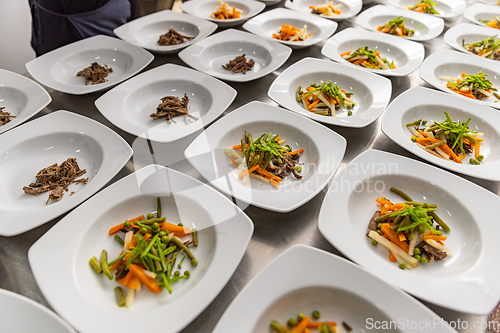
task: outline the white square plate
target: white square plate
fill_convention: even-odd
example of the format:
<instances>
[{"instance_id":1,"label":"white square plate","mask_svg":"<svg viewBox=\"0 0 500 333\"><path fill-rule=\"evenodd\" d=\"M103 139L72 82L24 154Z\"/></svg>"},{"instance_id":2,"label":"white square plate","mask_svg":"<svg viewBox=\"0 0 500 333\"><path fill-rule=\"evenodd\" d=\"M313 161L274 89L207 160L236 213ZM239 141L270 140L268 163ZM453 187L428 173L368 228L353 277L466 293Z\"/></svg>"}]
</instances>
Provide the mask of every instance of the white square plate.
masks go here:
<instances>
[{"instance_id":1,"label":"white square plate","mask_svg":"<svg viewBox=\"0 0 500 333\"><path fill-rule=\"evenodd\" d=\"M0 313L0 320L3 332L19 332L17 333L38 332L42 327L44 332L57 333L76 333L76 331L72 328L58 316L56 314L40 304L28 298L10 291L0 289L0 307L2 310Z\"/></svg>"},{"instance_id":2,"label":"white square plate","mask_svg":"<svg viewBox=\"0 0 500 333\"><path fill-rule=\"evenodd\" d=\"M203 39L212 33L217 29L217 25L213 23L194 16L169 10L165 10L141 17L118 27L113 32L120 38L131 44L144 48L155 53L174 53L198 41ZM181 44L175 45L163 46L158 44L158 40L160 36L168 32L171 28L183 35L195 38Z\"/></svg>"},{"instance_id":3,"label":"white square plate","mask_svg":"<svg viewBox=\"0 0 500 333\"><path fill-rule=\"evenodd\" d=\"M98 110L113 124L127 132L142 138L164 143L178 140L206 127L225 111L237 95L236 91L226 84L210 76L185 67L173 64L165 64L141 74L117 86L96 100L95 104ZM188 109L190 114L198 118L198 120L187 119L187 125L182 116L174 118L175 123L169 123L163 118L156 120L150 117L165 96L176 96L182 99L185 93L189 98Z\"/></svg>"},{"instance_id":4,"label":"white square plate","mask_svg":"<svg viewBox=\"0 0 500 333\"><path fill-rule=\"evenodd\" d=\"M341 162L346 148L346 140L341 136L326 127L295 113L257 101L246 104L216 122L192 142L185 152L185 157L196 170L207 180L218 189L242 201L264 209L279 212L289 212L299 207L309 201L323 189L333 177ZM302 179L294 179L293 175L286 177L278 189L252 178L245 186L238 176L238 172L232 165L229 158L224 152L227 148L239 143L245 131L257 137L264 133L270 133L279 134L294 149L305 149L300 158L303 169L301 173Z\"/></svg>"},{"instance_id":5,"label":"white square plate","mask_svg":"<svg viewBox=\"0 0 500 333\"><path fill-rule=\"evenodd\" d=\"M257 79L270 73L280 67L288 58L292 51L290 48L277 42L268 40L253 34L233 29L229 29L213 35L185 49L178 54L181 59L187 64L195 69L224 80L239 82L245 82ZM233 73L223 68L222 65L226 65L229 61L245 53L247 61L253 59L255 63L252 69L245 74L241 73Z\"/></svg>"},{"instance_id":6,"label":"white square plate","mask_svg":"<svg viewBox=\"0 0 500 333\"><path fill-rule=\"evenodd\" d=\"M495 4L499 1L497 0L478 0L479 2L491 5L497 5Z\"/></svg>"},{"instance_id":7,"label":"white square plate","mask_svg":"<svg viewBox=\"0 0 500 333\"><path fill-rule=\"evenodd\" d=\"M28 120L48 105L52 99L45 89L35 82L21 75L2 69L0 69L0 107L4 107L3 111L17 117L11 119L9 123L0 126L0 134Z\"/></svg>"},{"instance_id":8,"label":"white square plate","mask_svg":"<svg viewBox=\"0 0 500 333\"><path fill-rule=\"evenodd\" d=\"M470 176L493 181L500 181L500 150L498 146L500 139L500 130L493 124L500 124L500 112L482 105L478 105L472 101L464 100L453 95L445 94L431 89L420 87L413 87L400 95L387 107L382 120L382 131L394 142L407 150L428 161L449 170ZM412 134L405 125L420 119L431 120L440 122L446 119L443 110L448 112L453 120L465 122L468 118L472 118L468 128L485 134L484 141L481 145L481 153L485 158L479 166L468 163L469 157L463 158L463 164L459 164L453 161L448 161L433 155L420 148L410 140Z\"/></svg>"},{"instance_id":9,"label":"white square plate","mask_svg":"<svg viewBox=\"0 0 500 333\"><path fill-rule=\"evenodd\" d=\"M497 235L500 231L500 226L491 216L491 208L500 206L500 197L469 181L430 165L397 155L375 150L368 150L357 157L336 177L324 199L319 216L318 227L323 236L337 249L349 258L383 280L388 281L418 298L458 312L481 315L486 315L494 309L500 298L500 266L493 264L500 249ZM401 270L398 264L390 262L388 250L382 246L372 246L372 239L366 235L368 223L375 211L379 210L379 206L375 201L381 194L393 202L401 202L405 200L390 191L391 186L406 192L414 201L433 203L439 206L436 211L451 228L445 245L452 250L453 255L438 262L433 262L408 270Z\"/></svg>"},{"instance_id":10,"label":"white square plate","mask_svg":"<svg viewBox=\"0 0 500 333\"><path fill-rule=\"evenodd\" d=\"M107 89L127 79L136 74L148 65L154 59L153 55L143 49L116 38L99 35L75 42L52 51L37 58L27 63L26 68L32 77L45 86L64 93L79 95L86 94ZM106 78L108 82L92 85L85 85L84 78L75 76L79 71L90 66L94 61L103 66L106 65L114 70Z\"/></svg>"},{"instance_id":11,"label":"white square plate","mask_svg":"<svg viewBox=\"0 0 500 333\"><path fill-rule=\"evenodd\" d=\"M446 87L447 80L440 80L441 76L456 78L463 72L467 74L476 75L480 71L488 75L488 78L494 87L500 88L500 62L482 58L469 53L467 54L446 49L435 53L426 58L422 64L420 70L420 76L422 80L440 90L454 95L464 100L474 101L476 103L491 106L489 107L500 108L500 101L493 95L487 99L477 100L466 97L456 93Z\"/></svg>"},{"instance_id":12,"label":"white square plate","mask_svg":"<svg viewBox=\"0 0 500 333\"><path fill-rule=\"evenodd\" d=\"M250 219L229 200L212 188L182 173L157 165L149 165L116 182L76 209L47 232L28 251L30 265L40 289L52 307L81 333L100 332L144 332L144 321L136 319L145 315L156 320L149 321L147 325L150 331L179 332L199 315L213 300L227 283L243 257L253 232L253 225ZM130 309L118 307L113 289L119 284L115 281L110 281L101 275L97 275L88 262L91 257L106 249L110 255L117 255L122 248L108 233L109 228L131 217L150 211L156 211L156 195L161 197L163 215L171 222L176 224L181 222L186 226L195 227L198 231L199 246L191 249L200 264L192 268L187 261L183 265L188 265L191 276L176 283L171 294L164 290L161 294L152 294L144 288L136 295L134 303Z\"/></svg>"},{"instance_id":13,"label":"white square plate","mask_svg":"<svg viewBox=\"0 0 500 333\"><path fill-rule=\"evenodd\" d=\"M360 69L341 65L330 61L313 58L304 58L291 66L279 75L271 85L268 92L268 96L281 106L315 120L321 122L333 125L358 128L366 126L375 121L389 103L392 91L392 85L390 80L367 72ZM296 97L297 88L302 85L303 89L313 83L327 82L330 80L334 84L349 92L354 92L352 98L357 105L352 109L353 115L348 117L347 110L339 110L336 117L319 115L304 109L301 102L297 102Z\"/></svg>"},{"instance_id":14,"label":"white square plate","mask_svg":"<svg viewBox=\"0 0 500 333\"><path fill-rule=\"evenodd\" d=\"M211 15L214 11L216 7L220 7L220 2L217 0L190 0L181 4L180 7L183 11L191 15L199 17L213 22L219 25L219 27L230 27L239 25L247 20L263 11L266 6L266 4L260 1L250 0L230 0L225 2L230 6L234 6L241 11L240 18L221 20L212 18Z\"/></svg>"},{"instance_id":15,"label":"white square plate","mask_svg":"<svg viewBox=\"0 0 500 333\"><path fill-rule=\"evenodd\" d=\"M246 22L242 27L250 32L268 39L282 43L292 48L304 48L315 44L329 37L334 33L338 26L336 22L322 18L316 15L302 13L282 8L277 8L259 15ZM300 29L307 25L307 33L312 35L304 41L283 41L272 38L274 32L278 34L283 24L290 24Z\"/></svg>"},{"instance_id":16,"label":"white square plate","mask_svg":"<svg viewBox=\"0 0 500 333\"><path fill-rule=\"evenodd\" d=\"M415 30L415 34L410 37L397 37L400 38L418 41L425 41L433 39L439 36L443 32L444 26L444 20L438 17L434 17L430 15L424 15L413 11L382 5L376 5L362 12L356 19L356 24L366 29L379 32L377 28L387 22L400 16L406 17L405 26L410 29L414 29L420 26L422 26Z\"/></svg>"},{"instance_id":17,"label":"white square plate","mask_svg":"<svg viewBox=\"0 0 500 333\"><path fill-rule=\"evenodd\" d=\"M482 40L495 36L499 33L489 27L481 26L468 23L461 23L450 28L444 35L444 41L451 47L457 50L465 53L471 55L475 55L472 53L465 49L462 44L468 44L475 43ZM486 58L482 58L493 61L497 61L495 60Z\"/></svg>"},{"instance_id":18,"label":"white square plate","mask_svg":"<svg viewBox=\"0 0 500 333\"><path fill-rule=\"evenodd\" d=\"M378 33L350 28L347 28L330 38L322 48L322 54L340 63L355 67L378 74L386 76L406 76L416 70L421 64L425 55L425 51L422 44L408 40L402 40L397 37L386 34L382 35ZM386 57L389 61L393 61L397 69L381 70L366 68L352 64L341 57L340 54L349 51L354 51L361 47L366 47L379 51L381 56Z\"/></svg>"},{"instance_id":19,"label":"white square plate","mask_svg":"<svg viewBox=\"0 0 500 333\"><path fill-rule=\"evenodd\" d=\"M443 0L441 1L437 0L433 0L436 4L435 9L439 14L427 14L429 15L439 17L446 19L456 18L461 15L464 11L466 7L466 0ZM404 9L408 9L412 7L420 1L418 0L387 0L388 4L400 8Z\"/></svg>"},{"instance_id":20,"label":"white square plate","mask_svg":"<svg viewBox=\"0 0 500 333\"><path fill-rule=\"evenodd\" d=\"M16 128L0 136L4 144L0 147L0 217L0 236L13 236L32 229L45 223L68 211L84 201L99 190L117 174L131 157L132 149L120 136L107 127L91 119L65 111L57 111ZM69 186L69 190L60 201L47 204L48 192L37 195L31 195L23 193L23 188L36 180L35 176L38 171L55 163L61 163L71 157L76 159L81 169L86 169L87 173L81 177L90 178L87 184L73 184ZM20 214L29 218L19 219ZM72 196L69 192L75 192Z\"/></svg>"},{"instance_id":21,"label":"white square plate","mask_svg":"<svg viewBox=\"0 0 500 333\"><path fill-rule=\"evenodd\" d=\"M212 333L221 333L232 332L234 327L238 327L238 333L268 333L271 321L275 320L285 325L289 318L295 318L302 311L309 317L315 309L321 313L320 321L335 321L340 328L344 321L353 328L352 332L368 332L377 326L373 323L394 322L400 324L403 317L405 323L440 323L424 332L457 332L442 324L442 319L413 298L392 285L393 279L384 280L372 275L366 270L344 259L324 251L304 245L295 245L277 257L246 285L226 310ZM314 268L311 274L298 274L297 269L298 262ZM397 331L401 333L412 333L417 330L401 325ZM341 332L348 332L342 328Z\"/></svg>"},{"instance_id":22,"label":"white square plate","mask_svg":"<svg viewBox=\"0 0 500 333\"><path fill-rule=\"evenodd\" d=\"M337 0L334 2L342 4L341 14L336 16L332 16L320 15L320 17L336 20L342 20L351 18L358 14L362 8L363 2L362 0ZM293 0L293 2L289 0L285 0L285 7L294 10L301 12L311 13L311 9L308 7L324 4L327 0Z\"/></svg>"},{"instance_id":23,"label":"white square plate","mask_svg":"<svg viewBox=\"0 0 500 333\"><path fill-rule=\"evenodd\" d=\"M500 6L494 6L485 4L477 3L467 7L464 13L464 17L471 22L476 24L486 26L481 22L478 20L486 20L493 19L498 16L500 16ZM499 29L491 28L489 29L494 29L494 31Z\"/></svg>"}]
</instances>

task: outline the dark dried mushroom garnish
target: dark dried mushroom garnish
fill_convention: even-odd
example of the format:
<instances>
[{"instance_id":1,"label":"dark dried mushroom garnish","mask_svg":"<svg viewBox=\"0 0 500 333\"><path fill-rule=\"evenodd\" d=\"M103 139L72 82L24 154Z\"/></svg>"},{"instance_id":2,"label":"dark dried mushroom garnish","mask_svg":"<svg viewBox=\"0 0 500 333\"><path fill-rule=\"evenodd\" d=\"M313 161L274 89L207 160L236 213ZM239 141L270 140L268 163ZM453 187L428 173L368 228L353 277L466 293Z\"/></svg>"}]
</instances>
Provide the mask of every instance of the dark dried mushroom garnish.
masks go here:
<instances>
[{"instance_id":1,"label":"dark dried mushroom garnish","mask_svg":"<svg viewBox=\"0 0 500 333\"><path fill-rule=\"evenodd\" d=\"M246 72L252 69L255 63L253 59L247 60L245 56L245 54L238 56L234 59L229 61L226 65L222 65L223 68L232 72L233 73L241 73L246 74Z\"/></svg>"},{"instance_id":2,"label":"dark dried mushroom garnish","mask_svg":"<svg viewBox=\"0 0 500 333\"><path fill-rule=\"evenodd\" d=\"M36 195L50 191L48 199L46 203L47 205L51 200L58 201L64 196L64 191L68 191L69 184L74 183L82 183L86 184L88 182L88 178L75 179L86 173L85 169L81 170L75 158L69 158L59 165L56 163L39 171L36 176L36 181L28 186L23 187L23 191L27 194Z\"/></svg>"},{"instance_id":3,"label":"dark dried mushroom garnish","mask_svg":"<svg viewBox=\"0 0 500 333\"><path fill-rule=\"evenodd\" d=\"M80 76L84 77L86 85L90 84L92 85L107 82L106 78L108 74L113 72L112 68L106 65L102 66L95 62L88 66L90 67L85 68L77 73L76 76Z\"/></svg>"},{"instance_id":4,"label":"dark dried mushroom garnish","mask_svg":"<svg viewBox=\"0 0 500 333\"><path fill-rule=\"evenodd\" d=\"M157 108L157 112L150 115L150 117L156 120L162 117L166 117L166 122L174 122L173 117L183 115L190 118L194 120L198 120L198 118L188 113L188 105L189 99L186 93L181 101L177 96L166 96L162 98L160 103Z\"/></svg>"},{"instance_id":5,"label":"dark dried mushroom garnish","mask_svg":"<svg viewBox=\"0 0 500 333\"><path fill-rule=\"evenodd\" d=\"M12 116L11 113L2 110L6 108L4 107L0 107L0 125L4 125L10 122L11 120L11 118L16 118L16 116Z\"/></svg>"},{"instance_id":6,"label":"dark dried mushroom garnish","mask_svg":"<svg viewBox=\"0 0 500 333\"><path fill-rule=\"evenodd\" d=\"M174 29L170 28L168 32L167 33L160 36L158 41L157 42L159 45L164 46L176 45L184 43L191 40L195 38L195 37L186 36L181 34Z\"/></svg>"}]
</instances>

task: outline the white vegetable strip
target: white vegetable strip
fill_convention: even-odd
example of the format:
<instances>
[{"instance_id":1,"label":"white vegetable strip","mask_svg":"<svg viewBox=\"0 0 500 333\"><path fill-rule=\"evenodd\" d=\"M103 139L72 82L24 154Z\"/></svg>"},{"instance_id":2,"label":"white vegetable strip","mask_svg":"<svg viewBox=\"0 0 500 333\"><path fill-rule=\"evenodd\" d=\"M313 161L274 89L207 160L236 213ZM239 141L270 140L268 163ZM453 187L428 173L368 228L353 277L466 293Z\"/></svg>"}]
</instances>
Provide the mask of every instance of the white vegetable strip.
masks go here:
<instances>
[{"instance_id":1,"label":"white vegetable strip","mask_svg":"<svg viewBox=\"0 0 500 333\"><path fill-rule=\"evenodd\" d=\"M125 302L126 307L129 308L131 307L134 301L135 297L135 290L130 288L127 288L127 294Z\"/></svg>"},{"instance_id":2,"label":"white vegetable strip","mask_svg":"<svg viewBox=\"0 0 500 333\"><path fill-rule=\"evenodd\" d=\"M436 241L432 239L428 239L427 238L426 243L433 247L446 253L448 257L449 256L452 256L452 251L448 248L447 247L440 244Z\"/></svg>"},{"instance_id":3,"label":"white vegetable strip","mask_svg":"<svg viewBox=\"0 0 500 333\"><path fill-rule=\"evenodd\" d=\"M372 230L368 236L377 241L381 245L385 247L390 250L399 262L407 265L407 268L411 270L414 267L418 267L418 261L414 258L410 256L406 253L399 247L380 235L376 232Z\"/></svg>"},{"instance_id":4,"label":"white vegetable strip","mask_svg":"<svg viewBox=\"0 0 500 333\"><path fill-rule=\"evenodd\" d=\"M127 251L128 249L128 244L132 241L134 233L132 232L134 231L129 231L125 234L124 245L124 251Z\"/></svg>"}]
</instances>

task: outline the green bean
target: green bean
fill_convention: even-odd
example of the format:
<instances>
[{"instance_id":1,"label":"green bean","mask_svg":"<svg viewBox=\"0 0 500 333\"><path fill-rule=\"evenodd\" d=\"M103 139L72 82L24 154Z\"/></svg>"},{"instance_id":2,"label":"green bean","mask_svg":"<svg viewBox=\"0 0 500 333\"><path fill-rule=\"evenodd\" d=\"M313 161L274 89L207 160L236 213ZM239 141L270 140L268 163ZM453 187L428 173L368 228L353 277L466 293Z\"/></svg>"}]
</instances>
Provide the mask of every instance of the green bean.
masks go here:
<instances>
[{"instance_id":1,"label":"green bean","mask_svg":"<svg viewBox=\"0 0 500 333\"><path fill-rule=\"evenodd\" d=\"M437 208L437 205L435 204L422 203L413 201L405 201L405 205L406 204L414 206L420 206L424 208Z\"/></svg>"},{"instance_id":2,"label":"green bean","mask_svg":"<svg viewBox=\"0 0 500 333\"><path fill-rule=\"evenodd\" d=\"M412 198L402 191L394 187L391 187L390 191L399 195L405 199L407 201L413 201Z\"/></svg>"},{"instance_id":3,"label":"green bean","mask_svg":"<svg viewBox=\"0 0 500 333\"><path fill-rule=\"evenodd\" d=\"M147 255L145 257L152 259L154 262L154 260L158 260L159 262L160 258L158 256L154 255L151 253L147 253Z\"/></svg>"},{"instance_id":4,"label":"green bean","mask_svg":"<svg viewBox=\"0 0 500 333\"><path fill-rule=\"evenodd\" d=\"M118 286L114 288L115 293L117 297L117 302L119 307L124 307L126 304L125 298L122 290L121 287Z\"/></svg>"},{"instance_id":5,"label":"green bean","mask_svg":"<svg viewBox=\"0 0 500 333\"><path fill-rule=\"evenodd\" d=\"M191 264L193 267L197 266L198 262L195 257L191 252L183 243L181 239L174 235L171 240L172 242L173 243L181 249L183 249L186 254L191 260Z\"/></svg>"},{"instance_id":6,"label":"green bean","mask_svg":"<svg viewBox=\"0 0 500 333\"><path fill-rule=\"evenodd\" d=\"M163 268L161 264L161 257L159 257L159 252L157 251L156 250L154 246L150 249L151 254L157 257L159 259L153 259L154 265L155 263L155 267L157 271L157 272L162 271L163 271Z\"/></svg>"},{"instance_id":7,"label":"green bean","mask_svg":"<svg viewBox=\"0 0 500 333\"><path fill-rule=\"evenodd\" d=\"M161 244L160 238L157 238L156 240L156 244L158 248L158 255L160 259L160 263L162 267L162 270L165 271L167 270L165 260L165 256L164 251L162 247L162 242Z\"/></svg>"},{"instance_id":8,"label":"green bean","mask_svg":"<svg viewBox=\"0 0 500 333\"><path fill-rule=\"evenodd\" d=\"M118 257L112 261L108 263L108 266L111 266L117 262L125 257L128 252L129 251L125 252Z\"/></svg>"},{"instance_id":9,"label":"green bean","mask_svg":"<svg viewBox=\"0 0 500 333\"><path fill-rule=\"evenodd\" d=\"M161 217L163 218L153 218L142 221L141 221L138 223L134 222L135 224L140 225L140 224L144 225L149 226L156 222L157 223L161 223L166 222L166 217Z\"/></svg>"},{"instance_id":10,"label":"green bean","mask_svg":"<svg viewBox=\"0 0 500 333\"><path fill-rule=\"evenodd\" d=\"M386 220L391 218L391 215L392 213L388 214L387 214L379 217L374 220L378 223L380 223Z\"/></svg>"},{"instance_id":11,"label":"green bean","mask_svg":"<svg viewBox=\"0 0 500 333\"><path fill-rule=\"evenodd\" d=\"M266 169L268 165L271 161L274 155L270 153L269 154L262 168L263 169L265 170Z\"/></svg>"},{"instance_id":12,"label":"green bean","mask_svg":"<svg viewBox=\"0 0 500 333\"><path fill-rule=\"evenodd\" d=\"M441 141L440 141L436 143L429 145L425 146L426 149L433 149L442 145L446 143L447 141L448 140L443 140Z\"/></svg>"},{"instance_id":13,"label":"green bean","mask_svg":"<svg viewBox=\"0 0 500 333\"><path fill-rule=\"evenodd\" d=\"M433 212L428 212L428 215L432 216L438 225L440 225L445 232L450 232L451 230L448 226L436 213L432 211Z\"/></svg>"},{"instance_id":14,"label":"green bean","mask_svg":"<svg viewBox=\"0 0 500 333\"><path fill-rule=\"evenodd\" d=\"M319 332L322 333L335 333L331 327L327 322L324 322L319 328Z\"/></svg>"},{"instance_id":15,"label":"green bean","mask_svg":"<svg viewBox=\"0 0 500 333\"><path fill-rule=\"evenodd\" d=\"M124 246L124 242L118 235L114 235L114 239L122 246Z\"/></svg>"},{"instance_id":16,"label":"green bean","mask_svg":"<svg viewBox=\"0 0 500 333\"><path fill-rule=\"evenodd\" d=\"M161 212L162 214L161 207L161 202L160 197L157 197L157 218L161 218Z\"/></svg>"},{"instance_id":17,"label":"green bean","mask_svg":"<svg viewBox=\"0 0 500 333\"><path fill-rule=\"evenodd\" d=\"M107 260L107 253L104 249L101 254L100 263L101 264L102 272L107 276L109 280L113 280L113 276L109 268Z\"/></svg>"},{"instance_id":18,"label":"green bean","mask_svg":"<svg viewBox=\"0 0 500 333\"><path fill-rule=\"evenodd\" d=\"M182 268L182 264L186 256L182 256L184 257L182 258L180 263L178 264L178 268L181 269Z\"/></svg>"},{"instance_id":19,"label":"green bean","mask_svg":"<svg viewBox=\"0 0 500 333\"><path fill-rule=\"evenodd\" d=\"M417 120L411 123L406 124L407 127L416 126L414 125L419 125L422 121L422 119L418 119L420 120Z\"/></svg>"},{"instance_id":20,"label":"green bean","mask_svg":"<svg viewBox=\"0 0 500 333\"><path fill-rule=\"evenodd\" d=\"M146 256L150 250L156 242L156 241L159 237L159 234L156 234L150 242L144 251L142 251L141 256L141 258Z\"/></svg>"},{"instance_id":21,"label":"green bean","mask_svg":"<svg viewBox=\"0 0 500 333\"><path fill-rule=\"evenodd\" d=\"M289 330L287 329L278 322L273 320L270 325L270 328L276 333L289 333Z\"/></svg>"},{"instance_id":22,"label":"green bean","mask_svg":"<svg viewBox=\"0 0 500 333\"><path fill-rule=\"evenodd\" d=\"M399 227L399 225L393 225L389 227L391 228L390 229L393 231L397 230Z\"/></svg>"},{"instance_id":23,"label":"green bean","mask_svg":"<svg viewBox=\"0 0 500 333\"><path fill-rule=\"evenodd\" d=\"M165 287L169 293L170 295L172 292L172 290L169 283L167 276L163 271L161 274L162 281ZM168 271L168 276L170 275L170 271Z\"/></svg>"},{"instance_id":24,"label":"green bean","mask_svg":"<svg viewBox=\"0 0 500 333\"><path fill-rule=\"evenodd\" d=\"M410 220L409 216L405 216L403 220L399 225L399 229L403 228L409 225L411 221ZM396 231L395 236L397 236L401 231L402 230L397 230L399 231Z\"/></svg>"},{"instance_id":25,"label":"green bean","mask_svg":"<svg viewBox=\"0 0 500 333\"><path fill-rule=\"evenodd\" d=\"M249 169L255 166L255 164L256 166L259 160L259 156L255 156L252 160L251 163L246 167Z\"/></svg>"},{"instance_id":26,"label":"green bean","mask_svg":"<svg viewBox=\"0 0 500 333\"><path fill-rule=\"evenodd\" d=\"M192 234L193 244L196 248L198 245L198 236L197 231L194 227L192 230Z\"/></svg>"},{"instance_id":27,"label":"green bean","mask_svg":"<svg viewBox=\"0 0 500 333\"><path fill-rule=\"evenodd\" d=\"M89 263L94 269L98 274L100 274L102 273L102 269L100 264L96 257L94 255L89 261Z\"/></svg>"}]
</instances>

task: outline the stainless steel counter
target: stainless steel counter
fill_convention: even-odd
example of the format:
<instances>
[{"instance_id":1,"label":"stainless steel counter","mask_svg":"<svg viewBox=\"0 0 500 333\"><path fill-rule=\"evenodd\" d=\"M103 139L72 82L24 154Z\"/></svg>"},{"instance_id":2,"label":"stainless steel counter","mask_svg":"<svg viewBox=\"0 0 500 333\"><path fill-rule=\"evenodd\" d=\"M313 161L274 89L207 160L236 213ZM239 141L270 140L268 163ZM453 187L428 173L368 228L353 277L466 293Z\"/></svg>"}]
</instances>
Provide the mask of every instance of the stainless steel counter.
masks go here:
<instances>
[{"instance_id":1,"label":"stainless steel counter","mask_svg":"<svg viewBox=\"0 0 500 333\"><path fill-rule=\"evenodd\" d=\"M327 188L310 201L295 211L286 214L274 213L251 206L244 209L255 225L254 235L240 264L232 277L222 291L206 310L182 332L211 332L224 311L234 298L251 279L278 255L294 244L306 244L342 256L337 250L326 241L318 231L317 222L320 208ZM93 103L103 93L97 93L81 96L74 96L48 90L53 100L49 106L37 115L34 119L60 109L69 110L101 122L121 135L134 149L134 157L107 186L133 172L135 168L139 168L155 161L181 171L203 181L201 177L183 158L183 150L198 133L176 143L160 145L153 143L152 148L156 155L151 155L147 142L140 140L114 126L101 115ZM27 253L30 246L64 216L64 215L44 225L16 237L0 237L0 288L11 290L49 306L42 294L33 276L28 262ZM352 129L333 126L329 127L346 138L348 143L346 153L339 171L363 151L372 148L399 154L416 160L420 159L396 145L380 131L380 119L369 126L361 129ZM287 62L276 71L260 79L246 83L228 83L238 91L237 97L225 114L251 101L258 100L273 105L277 105L266 96L269 86L282 71L297 61L305 57L327 59L320 54L323 43L301 50L294 50ZM393 88L391 101L400 94L411 87L420 86L431 87L420 80L418 70L406 77L391 78ZM459 313L426 303L424 303L447 321L483 321L488 318ZM423 43L427 57L438 50L450 48L444 43L442 35L436 39ZM175 55L155 55L155 59L146 69L150 69L166 63L185 64ZM499 195L499 183L461 176ZM349 27L355 27L354 19L340 22L337 32ZM446 22L445 30L458 23L466 21L462 16L457 19ZM483 329L460 328L459 332L484 332ZM362 10L384 1L377 0L366 6ZM467 0L468 6L477 1ZM269 8L273 8L284 5L280 4Z\"/></svg>"}]
</instances>

